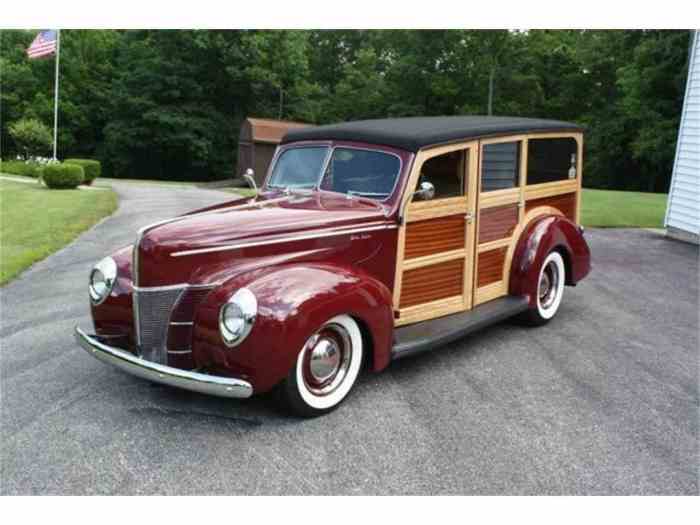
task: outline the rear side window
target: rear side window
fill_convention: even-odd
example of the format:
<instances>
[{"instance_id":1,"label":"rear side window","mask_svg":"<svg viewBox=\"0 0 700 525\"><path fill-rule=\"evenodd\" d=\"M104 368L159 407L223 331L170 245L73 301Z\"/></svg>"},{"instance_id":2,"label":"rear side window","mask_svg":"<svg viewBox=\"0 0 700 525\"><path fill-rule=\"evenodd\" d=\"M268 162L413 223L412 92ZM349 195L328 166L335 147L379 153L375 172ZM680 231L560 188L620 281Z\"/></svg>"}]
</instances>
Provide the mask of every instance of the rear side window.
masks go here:
<instances>
[{"instance_id":1,"label":"rear side window","mask_svg":"<svg viewBox=\"0 0 700 525\"><path fill-rule=\"evenodd\" d=\"M481 191L485 192L513 188L518 186L520 155L520 142L506 142L508 143L487 144L483 146L482 172L481 179Z\"/></svg>"},{"instance_id":2,"label":"rear side window","mask_svg":"<svg viewBox=\"0 0 700 525\"><path fill-rule=\"evenodd\" d=\"M577 144L574 138L556 138L554 139L529 139L528 144L527 171L527 185L572 179L576 178L576 166Z\"/></svg>"}]
</instances>

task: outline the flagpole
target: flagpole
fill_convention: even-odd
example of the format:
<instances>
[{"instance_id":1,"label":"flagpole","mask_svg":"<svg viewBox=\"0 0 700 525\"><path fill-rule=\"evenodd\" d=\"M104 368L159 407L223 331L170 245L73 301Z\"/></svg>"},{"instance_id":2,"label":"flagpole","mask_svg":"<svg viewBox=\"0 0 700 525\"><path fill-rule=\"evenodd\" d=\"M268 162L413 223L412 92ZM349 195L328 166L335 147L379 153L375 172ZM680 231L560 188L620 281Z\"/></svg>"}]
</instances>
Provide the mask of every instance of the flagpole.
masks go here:
<instances>
[{"instance_id":1,"label":"flagpole","mask_svg":"<svg viewBox=\"0 0 700 525\"><path fill-rule=\"evenodd\" d=\"M56 53L55 68L55 80L54 115L54 125L53 148L53 160L57 160L57 131L58 109L59 85L59 71L60 49L60 28L57 31Z\"/></svg>"}]
</instances>

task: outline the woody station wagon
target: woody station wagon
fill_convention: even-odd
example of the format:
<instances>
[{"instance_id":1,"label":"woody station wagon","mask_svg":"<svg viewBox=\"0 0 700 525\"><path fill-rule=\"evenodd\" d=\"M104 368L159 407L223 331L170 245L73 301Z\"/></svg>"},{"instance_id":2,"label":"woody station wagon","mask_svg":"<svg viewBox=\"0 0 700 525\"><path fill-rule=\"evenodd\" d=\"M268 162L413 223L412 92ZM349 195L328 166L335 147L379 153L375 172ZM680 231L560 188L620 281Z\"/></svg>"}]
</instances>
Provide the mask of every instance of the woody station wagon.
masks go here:
<instances>
[{"instance_id":1,"label":"woody station wagon","mask_svg":"<svg viewBox=\"0 0 700 525\"><path fill-rule=\"evenodd\" d=\"M425 117L363 121L293 130L280 143L256 198L236 200L146 226L137 233L135 242L97 263L90 276L89 290L95 335L76 328L77 342L97 358L145 379L212 395L243 399L272 389L295 414L313 417L338 407L354 385L363 364L378 373L393 360L441 346L478 328L516 315L534 326L548 322L558 311L565 285L574 285L590 271L590 253L579 224L582 168L582 129L574 124L549 120L497 117Z\"/></svg>"}]
</instances>

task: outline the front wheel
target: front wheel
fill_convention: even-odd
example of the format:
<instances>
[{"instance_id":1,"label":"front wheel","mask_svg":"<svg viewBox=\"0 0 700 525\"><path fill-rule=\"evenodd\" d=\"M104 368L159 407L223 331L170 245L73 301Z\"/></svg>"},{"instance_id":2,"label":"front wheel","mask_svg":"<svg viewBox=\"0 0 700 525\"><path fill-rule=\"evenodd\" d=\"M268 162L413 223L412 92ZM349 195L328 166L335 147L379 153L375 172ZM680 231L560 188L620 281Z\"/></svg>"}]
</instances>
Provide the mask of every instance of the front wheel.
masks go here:
<instances>
[{"instance_id":1,"label":"front wheel","mask_svg":"<svg viewBox=\"0 0 700 525\"><path fill-rule=\"evenodd\" d=\"M347 315L340 315L329 320L307 340L299 354L295 365L279 387L279 392L285 405L294 413L303 417L315 417L332 411L343 401L353 386L359 374L363 357L363 343L360 329L356 321Z\"/></svg>"},{"instance_id":2,"label":"front wheel","mask_svg":"<svg viewBox=\"0 0 700 525\"><path fill-rule=\"evenodd\" d=\"M566 276L564 260L559 252L553 251L548 254L541 267L538 278L537 295L536 306L525 312L522 318L528 324L535 326L539 326L547 323L554 317L558 310L562 300Z\"/></svg>"}]
</instances>

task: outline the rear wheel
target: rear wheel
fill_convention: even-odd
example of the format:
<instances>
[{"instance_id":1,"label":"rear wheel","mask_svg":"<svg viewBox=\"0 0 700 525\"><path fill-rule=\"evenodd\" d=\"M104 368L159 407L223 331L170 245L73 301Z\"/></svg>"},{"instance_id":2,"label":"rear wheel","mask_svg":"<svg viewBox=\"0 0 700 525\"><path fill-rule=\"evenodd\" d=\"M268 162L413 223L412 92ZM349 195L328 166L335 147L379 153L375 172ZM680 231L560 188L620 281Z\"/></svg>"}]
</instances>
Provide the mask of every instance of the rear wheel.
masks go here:
<instances>
[{"instance_id":1,"label":"rear wheel","mask_svg":"<svg viewBox=\"0 0 700 525\"><path fill-rule=\"evenodd\" d=\"M536 306L525 312L522 318L529 324L535 326L546 324L556 315L562 300L565 282L565 266L564 261L560 253L553 251L548 254L543 263L539 271L538 281Z\"/></svg>"},{"instance_id":2,"label":"rear wheel","mask_svg":"<svg viewBox=\"0 0 700 525\"><path fill-rule=\"evenodd\" d=\"M363 347L361 331L356 321L347 315L340 315L329 320L307 340L299 354L295 365L279 388L282 400L291 411L303 417L315 417L329 412L339 406L354 385L359 373L363 356Z\"/></svg>"}]
</instances>

